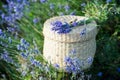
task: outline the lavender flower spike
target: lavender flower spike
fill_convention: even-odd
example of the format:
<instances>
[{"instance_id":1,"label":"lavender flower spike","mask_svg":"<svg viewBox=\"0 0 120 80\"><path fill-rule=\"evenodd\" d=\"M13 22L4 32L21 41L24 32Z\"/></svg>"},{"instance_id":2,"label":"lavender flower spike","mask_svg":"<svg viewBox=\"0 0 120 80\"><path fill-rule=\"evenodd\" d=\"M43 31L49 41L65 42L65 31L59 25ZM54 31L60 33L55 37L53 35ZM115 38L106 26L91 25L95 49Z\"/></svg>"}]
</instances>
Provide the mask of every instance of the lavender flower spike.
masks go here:
<instances>
[{"instance_id":1,"label":"lavender flower spike","mask_svg":"<svg viewBox=\"0 0 120 80\"><path fill-rule=\"evenodd\" d=\"M47 0L40 0L41 3L45 3Z\"/></svg>"}]
</instances>

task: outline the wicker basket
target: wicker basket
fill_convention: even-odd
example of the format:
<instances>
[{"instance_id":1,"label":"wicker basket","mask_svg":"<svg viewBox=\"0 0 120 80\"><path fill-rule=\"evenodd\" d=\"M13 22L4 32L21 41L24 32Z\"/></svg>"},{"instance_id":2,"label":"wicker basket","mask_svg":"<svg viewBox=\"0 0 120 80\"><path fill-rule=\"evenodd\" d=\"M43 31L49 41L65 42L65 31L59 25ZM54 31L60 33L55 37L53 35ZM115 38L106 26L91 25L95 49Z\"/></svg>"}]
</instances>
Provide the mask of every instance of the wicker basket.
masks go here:
<instances>
[{"instance_id":1,"label":"wicker basket","mask_svg":"<svg viewBox=\"0 0 120 80\"><path fill-rule=\"evenodd\" d=\"M64 61L65 57L69 55L70 51L74 49L76 50L76 55L77 53L76 57L81 58L79 59L83 60L87 59L90 55L93 59L94 57L94 56L96 48L96 42L95 38L97 33L97 30L95 21L92 21L92 22L82 26L78 26L71 29L73 30L69 33L65 34L59 34L56 32L51 30L52 24L51 26L51 22L58 21L58 20L62 22L70 22L76 20L74 19L81 20L86 19L86 17L79 16L75 16L65 15L67 16L62 16L54 17L49 19L44 23L44 27L43 32L45 38L44 39L44 44L43 55L47 61L53 64L57 64L55 63L59 64L60 68L64 69L65 65ZM82 36L81 37L80 33L85 27L86 29L86 34ZM90 67L91 64L85 64L82 68L82 69L86 69L86 68Z\"/></svg>"}]
</instances>

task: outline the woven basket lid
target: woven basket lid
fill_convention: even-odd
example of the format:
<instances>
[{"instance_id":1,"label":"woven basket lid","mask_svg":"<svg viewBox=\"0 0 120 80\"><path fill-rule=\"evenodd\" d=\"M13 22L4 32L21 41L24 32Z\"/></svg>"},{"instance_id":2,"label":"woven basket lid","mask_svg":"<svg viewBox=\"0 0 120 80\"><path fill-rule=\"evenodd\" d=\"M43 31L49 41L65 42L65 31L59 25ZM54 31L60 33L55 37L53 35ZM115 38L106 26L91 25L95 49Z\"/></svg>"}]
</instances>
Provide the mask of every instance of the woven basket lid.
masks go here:
<instances>
[{"instance_id":1,"label":"woven basket lid","mask_svg":"<svg viewBox=\"0 0 120 80\"><path fill-rule=\"evenodd\" d=\"M95 21L91 21L91 22L85 25L73 27L71 31L69 33L63 34L59 34L55 31L54 31L50 29L54 26L52 25L51 24L51 23L57 21L61 21L62 23L67 22L68 23L75 20L76 19L78 20L76 21L88 19L86 17L80 16L66 15L64 16L59 16L51 18L47 20L46 21L44 24L43 33L45 37L59 42L82 42L90 39L95 37L97 33L97 26L96 28L97 25ZM85 35L81 35L81 33L85 28L86 30Z\"/></svg>"}]
</instances>

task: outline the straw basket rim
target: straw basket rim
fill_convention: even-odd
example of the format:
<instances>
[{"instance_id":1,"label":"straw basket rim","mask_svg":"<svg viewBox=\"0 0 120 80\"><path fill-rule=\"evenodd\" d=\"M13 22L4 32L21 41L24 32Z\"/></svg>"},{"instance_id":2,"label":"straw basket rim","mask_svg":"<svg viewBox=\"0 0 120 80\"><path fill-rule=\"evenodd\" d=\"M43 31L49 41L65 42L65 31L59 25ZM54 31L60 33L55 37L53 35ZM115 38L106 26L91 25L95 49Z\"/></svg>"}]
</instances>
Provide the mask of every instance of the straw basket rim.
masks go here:
<instances>
[{"instance_id":1,"label":"straw basket rim","mask_svg":"<svg viewBox=\"0 0 120 80\"><path fill-rule=\"evenodd\" d=\"M69 33L65 34L59 34L56 32L51 30L52 24L51 26L51 22L57 21L58 20L64 22L69 22L77 18L79 20L87 19L87 17L81 16L66 15L62 16L56 16L49 19L45 21L43 31L43 35L46 37L50 38L50 39L62 42L78 42L82 41L80 42L85 41L91 39L91 38L96 36L97 32L97 28L96 27L97 25L95 21L93 21L85 25L80 26L76 26L76 27L71 29L73 30ZM80 33L85 27L87 29L86 34L86 35L81 37L80 34Z\"/></svg>"}]
</instances>

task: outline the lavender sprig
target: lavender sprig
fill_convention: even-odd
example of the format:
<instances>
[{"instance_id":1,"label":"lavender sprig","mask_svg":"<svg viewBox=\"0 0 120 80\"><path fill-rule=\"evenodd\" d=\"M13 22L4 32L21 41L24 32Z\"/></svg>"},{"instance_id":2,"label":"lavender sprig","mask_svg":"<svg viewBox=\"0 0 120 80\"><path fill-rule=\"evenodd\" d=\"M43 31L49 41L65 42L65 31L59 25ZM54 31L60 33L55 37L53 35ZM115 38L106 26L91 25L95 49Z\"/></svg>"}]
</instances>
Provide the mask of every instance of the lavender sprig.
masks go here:
<instances>
[{"instance_id":1,"label":"lavender sprig","mask_svg":"<svg viewBox=\"0 0 120 80\"><path fill-rule=\"evenodd\" d=\"M87 24L91 22L91 19L83 20L77 21L77 19L75 19L75 20L70 22L70 23L65 22L63 23L60 21L56 21L50 24L53 26L52 29L54 31L55 31L60 34L65 34L70 32L70 30L71 32L73 27L81 26Z\"/></svg>"}]
</instances>

